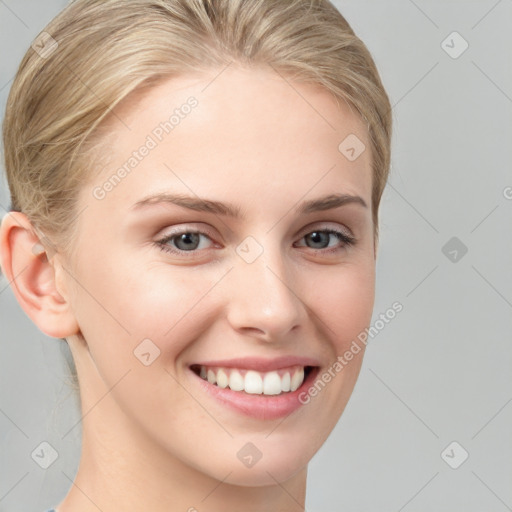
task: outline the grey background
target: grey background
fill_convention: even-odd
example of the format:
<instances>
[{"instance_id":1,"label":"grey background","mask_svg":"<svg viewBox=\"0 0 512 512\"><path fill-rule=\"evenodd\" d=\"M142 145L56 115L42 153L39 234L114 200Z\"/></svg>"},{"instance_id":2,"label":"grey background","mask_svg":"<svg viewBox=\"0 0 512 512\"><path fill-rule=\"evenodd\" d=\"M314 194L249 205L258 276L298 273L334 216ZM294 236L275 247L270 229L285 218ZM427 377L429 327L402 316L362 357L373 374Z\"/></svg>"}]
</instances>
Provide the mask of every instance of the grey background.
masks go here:
<instances>
[{"instance_id":1,"label":"grey background","mask_svg":"<svg viewBox=\"0 0 512 512\"><path fill-rule=\"evenodd\" d=\"M391 177L381 205L381 236L374 321L396 301L403 303L403 311L371 340L354 394L332 435L310 464L307 503L308 512L361 511L472 511L500 512L512 509L512 222L512 200L507 198L506 187L512 187L512 1L353 0L335 2L374 56L394 106L394 141ZM58 340L45 337L28 321L4 279L0 284L0 511L39 511L60 501L70 486L78 464L80 444L79 411L66 380L69 370ZM64 0L0 0L0 104L2 112L16 67L33 38L65 4ZM56 447L60 457L47 471L40 468L29 455L44 440ZM455 60L446 53L441 43L455 30L470 44L467 50ZM454 236L469 250L454 263L441 249ZM9 204L5 183L0 187L0 215ZM440 454L453 440L459 444L443 458ZM451 468L460 461L464 449L470 457L456 469ZM452 38L445 43L458 50L461 43Z\"/></svg>"}]
</instances>

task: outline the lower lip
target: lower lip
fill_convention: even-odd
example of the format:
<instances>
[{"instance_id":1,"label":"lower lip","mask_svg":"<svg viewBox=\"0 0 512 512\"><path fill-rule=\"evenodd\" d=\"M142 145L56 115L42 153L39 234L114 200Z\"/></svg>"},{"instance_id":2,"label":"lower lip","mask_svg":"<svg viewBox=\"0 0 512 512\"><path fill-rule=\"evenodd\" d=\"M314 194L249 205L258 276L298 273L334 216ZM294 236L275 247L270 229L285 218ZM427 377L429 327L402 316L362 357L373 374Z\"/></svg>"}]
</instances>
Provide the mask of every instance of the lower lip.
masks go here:
<instances>
[{"instance_id":1,"label":"lower lip","mask_svg":"<svg viewBox=\"0 0 512 512\"><path fill-rule=\"evenodd\" d=\"M312 369L307 377L298 389L292 392L286 392L278 395L249 394L242 391L234 391L228 388L221 388L203 379L190 369L190 371L198 382L203 391L230 408L245 415L261 420L271 420L281 418L291 414L303 405L299 399L299 395L311 385L320 369L316 367Z\"/></svg>"}]
</instances>

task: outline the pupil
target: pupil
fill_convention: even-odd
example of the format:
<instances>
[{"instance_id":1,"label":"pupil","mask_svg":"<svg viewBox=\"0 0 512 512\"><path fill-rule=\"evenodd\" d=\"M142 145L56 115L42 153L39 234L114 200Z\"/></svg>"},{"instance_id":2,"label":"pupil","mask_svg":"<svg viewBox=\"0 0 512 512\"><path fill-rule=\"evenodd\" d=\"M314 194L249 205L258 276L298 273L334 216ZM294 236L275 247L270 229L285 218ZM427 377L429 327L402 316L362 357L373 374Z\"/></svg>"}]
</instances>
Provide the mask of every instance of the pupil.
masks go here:
<instances>
[{"instance_id":1,"label":"pupil","mask_svg":"<svg viewBox=\"0 0 512 512\"><path fill-rule=\"evenodd\" d=\"M199 234L195 233L184 233L177 238L176 245L180 250L189 250L197 248L199 241Z\"/></svg>"},{"instance_id":2,"label":"pupil","mask_svg":"<svg viewBox=\"0 0 512 512\"><path fill-rule=\"evenodd\" d=\"M307 239L311 242L312 242L314 248L323 248L328 246L329 240L329 235L328 233L320 232L312 232L311 234L307 235Z\"/></svg>"}]
</instances>

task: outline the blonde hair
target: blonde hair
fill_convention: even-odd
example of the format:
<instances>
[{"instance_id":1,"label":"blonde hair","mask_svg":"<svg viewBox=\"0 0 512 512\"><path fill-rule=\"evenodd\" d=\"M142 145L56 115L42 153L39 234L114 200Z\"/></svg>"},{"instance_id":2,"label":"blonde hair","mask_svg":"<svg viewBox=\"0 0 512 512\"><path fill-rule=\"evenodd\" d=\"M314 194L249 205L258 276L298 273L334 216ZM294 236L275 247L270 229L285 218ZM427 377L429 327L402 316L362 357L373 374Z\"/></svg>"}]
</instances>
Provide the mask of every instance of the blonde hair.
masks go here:
<instances>
[{"instance_id":1,"label":"blonde hair","mask_svg":"<svg viewBox=\"0 0 512 512\"><path fill-rule=\"evenodd\" d=\"M11 210L24 212L36 227L64 250L70 250L78 192L90 173L96 143L101 141L100 125L118 104L131 93L165 78L214 67L223 67L233 61L248 65L267 64L294 80L319 84L332 93L337 100L346 102L358 112L367 125L372 159L372 207L375 233L378 237L378 209L389 171L391 126L391 106L370 53L337 9L327 0L119 0L76 0L60 13L45 29L23 58L9 94L3 128L5 164L12 202Z\"/></svg>"}]
</instances>

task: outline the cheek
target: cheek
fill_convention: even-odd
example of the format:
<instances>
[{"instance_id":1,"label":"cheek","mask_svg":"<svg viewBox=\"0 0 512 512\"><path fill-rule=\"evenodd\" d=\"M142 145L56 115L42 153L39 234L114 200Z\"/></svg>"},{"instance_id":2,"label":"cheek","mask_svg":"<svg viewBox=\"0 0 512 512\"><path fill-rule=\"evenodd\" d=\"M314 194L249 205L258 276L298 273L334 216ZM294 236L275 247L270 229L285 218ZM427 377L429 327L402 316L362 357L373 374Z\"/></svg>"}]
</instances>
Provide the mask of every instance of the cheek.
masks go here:
<instances>
[{"instance_id":1,"label":"cheek","mask_svg":"<svg viewBox=\"0 0 512 512\"><path fill-rule=\"evenodd\" d=\"M341 354L358 334L368 326L371 320L373 310L375 294L375 269L372 262L368 260L368 264L362 265L341 267L323 278L321 283L317 282L316 292L312 300L311 305L325 327L326 335L331 340L336 350L337 354Z\"/></svg>"},{"instance_id":2,"label":"cheek","mask_svg":"<svg viewBox=\"0 0 512 512\"><path fill-rule=\"evenodd\" d=\"M332 429L342 413L352 393L360 371L365 350L365 345L358 341L358 335L369 326L373 311L375 292L375 267L373 258L360 259L357 264L349 264L338 267L335 271L327 273L322 279L314 281L318 284L311 306L319 320L317 324L323 327L323 333L331 346L330 363L317 378L308 390L305 399L309 400L310 417L313 417L328 430Z\"/></svg>"},{"instance_id":3,"label":"cheek","mask_svg":"<svg viewBox=\"0 0 512 512\"><path fill-rule=\"evenodd\" d=\"M209 293L222 278L225 272L214 270L209 272L191 271L188 267L172 268L162 262L143 265L127 261L120 261L116 264L105 262L91 266L96 271L81 276L80 280L83 286L79 287L77 298L75 302L78 321L84 335L94 351L103 353L101 357L119 355L126 352L127 357L133 357L132 352L141 341L147 338L153 341L163 354L177 354L215 319L216 309Z\"/></svg>"}]
</instances>

